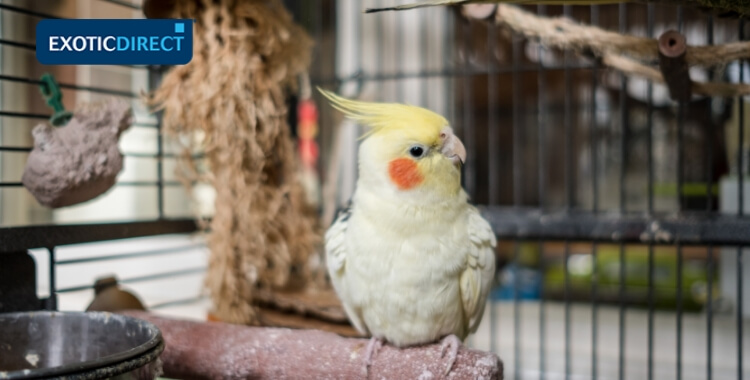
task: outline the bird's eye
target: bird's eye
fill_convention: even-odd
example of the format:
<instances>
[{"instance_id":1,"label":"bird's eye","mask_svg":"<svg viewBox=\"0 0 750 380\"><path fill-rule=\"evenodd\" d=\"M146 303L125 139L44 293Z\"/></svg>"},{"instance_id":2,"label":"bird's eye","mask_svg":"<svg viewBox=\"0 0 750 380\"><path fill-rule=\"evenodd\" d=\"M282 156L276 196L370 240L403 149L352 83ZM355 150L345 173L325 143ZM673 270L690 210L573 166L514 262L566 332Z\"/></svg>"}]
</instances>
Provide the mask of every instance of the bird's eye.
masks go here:
<instances>
[{"instance_id":1,"label":"bird's eye","mask_svg":"<svg viewBox=\"0 0 750 380\"><path fill-rule=\"evenodd\" d=\"M423 146L412 146L409 151L410 155L415 158L419 158L423 156L425 152L425 148L421 147Z\"/></svg>"}]
</instances>

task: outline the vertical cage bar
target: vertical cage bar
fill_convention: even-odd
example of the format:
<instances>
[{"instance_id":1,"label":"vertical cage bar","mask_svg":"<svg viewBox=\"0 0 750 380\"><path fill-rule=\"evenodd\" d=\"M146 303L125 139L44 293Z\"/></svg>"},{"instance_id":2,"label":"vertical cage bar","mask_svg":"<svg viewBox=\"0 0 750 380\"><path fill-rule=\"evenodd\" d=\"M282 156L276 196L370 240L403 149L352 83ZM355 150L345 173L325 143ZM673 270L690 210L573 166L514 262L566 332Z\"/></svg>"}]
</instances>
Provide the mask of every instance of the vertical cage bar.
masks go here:
<instances>
[{"instance_id":1,"label":"vertical cage bar","mask_svg":"<svg viewBox=\"0 0 750 380\"><path fill-rule=\"evenodd\" d=\"M407 37L403 33L403 23L406 16L405 12L393 12L388 15L395 19L394 33L395 37L394 58L395 59L394 70L397 75L403 74L404 69L404 64L403 39ZM405 101L405 78L396 78L396 101L401 103Z\"/></svg>"},{"instance_id":2,"label":"vertical cage bar","mask_svg":"<svg viewBox=\"0 0 750 380\"><path fill-rule=\"evenodd\" d=\"M545 94L546 88L546 77L544 63L544 49L542 44L538 44L537 49L538 56L537 75L538 93L537 132L538 178L538 196L539 208L543 213L545 208L547 163L546 158L546 140L545 136L547 107ZM546 309L545 294L546 290L542 280L542 289L540 290L539 323L539 379L542 380L546 378ZM545 249L544 240L540 238L538 245L540 254L539 261L540 273L544 273L545 267ZM540 15L546 15L546 5L537 5L537 13Z\"/></svg>"},{"instance_id":3,"label":"vertical cage bar","mask_svg":"<svg viewBox=\"0 0 750 380\"><path fill-rule=\"evenodd\" d=\"M363 70L362 65L363 60L362 58L363 32L364 22L355 22L356 26L354 30L356 34L354 38L356 42L353 47L354 51L353 57L354 56L356 61L355 70L356 75L362 75ZM361 2L358 1L353 3L352 8L352 13L351 17L355 19L362 14L361 7ZM360 93L362 90L363 83L359 82L360 87L358 90Z\"/></svg>"},{"instance_id":4,"label":"vertical cage bar","mask_svg":"<svg viewBox=\"0 0 750 380\"><path fill-rule=\"evenodd\" d=\"M49 267L49 296L45 306L47 310L57 310L58 308L57 290L56 283L56 256L55 247L48 247Z\"/></svg>"},{"instance_id":5,"label":"vertical cage bar","mask_svg":"<svg viewBox=\"0 0 750 380\"><path fill-rule=\"evenodd\" d=\"M522 192L522 176L521 135L521 129L520 124L521 113L520 76L521 36L511 33L512 43L512 100L513 104L512 117L513 141L513 204L517 207L521 206L523 201Z\"/></svg>"},{"instance_id":6,"label":"vertical cage bar","mask_svg":"<svg viewBox=\"0 0 750 380\"><path fill-rule=\"evenodd\" d=\"M713 152L715 135L711 123L705 123L706 158L706 212L710 213L713 209ZM706 32L707 36L707 45L714 45L714 15L707 15L707 28ZM708 69L708 75L709 81L713 82L715 77L715 73L714 69ZM707 102L707 107L706 111L708 115L713 115L712 105L712 101Z\"/></svg>"},{"instance_id":7,"label":"vertical cage bar","mask_svg":"<svg viewBox=\"0 0 750 380\"><path fill-rule=\"evenodd\" d=\"M619 316L618 323L619 321L618 332L619 337L618 344L619 342L618 353L618 380L624 380L625 368L625 309L626 311L625 302L625 279L626 273L625 268L626 262L624 242L619 244Z\"/></svg>"},{"instance_id":8,"label":"vertical cage bar","mask_svg":"<svg viewBox=\"0 0 750 380\"><path fill-rule=\"evenodd\" d=\"M571 373L571 321L570 316L571 312L570 303L570 290L569 261L570 254L569 243L566 239L564 246L563 266L564 274L564 345L565 343L564 355L565 380L569 380Z\"/></svg>"},{"instance_id":9,"label":"vertical cage bar","mask_svg":"<svg viewBox=\"0 0 750 380\"><path fill-rule=\"evenodd\" d=\"M569 213L574 206L573 177L573 134L571 118L571 104L572 100L571 77L569 62L570 52L568 48L564 52L563 64L564 66L564 115L563 120L565 135L565 185L566 209ZM571 324L570 277L569 268L570 248L569 241L566 240L564 244L564 328L565 343L564 356L565 380L569 380L571 373ZM569 5L563 5L563 13L566 18L571 18L571 9Z\"/></svg>"},{"instance_id":10,"label":"vertical cage bar","mask_svg":"<svg viewBox=\"0 0 750 380\"><path fill-rule=\"evenodd\" d=\"M500 190L499 177L500 168L499 145L499 128L497 120L497 85L498 77L495 72L495 49L497 45L497 32L494 24L490 23L488 26L487 46L488 44L488 70L489 74L488 93L488 141L489 163L488 167L489 187L489 205L495 205L499 203ZM491 352L498 353L496 344L498 325L497 315L494 303L490 301L490 348Z\"/></svg>"},{"instance_id":11,"label":"vertical cage bar","mask_svg":"<svg viewBox=\"0 0 750 380\"><path fill-rule=\"evenodd\" d=\"M685 210L685 202L683 189L684 179L684 135L685 107L684 102L679 102L677 110L677 179L676 177L677 182L678 210L681 212Z\"/></svg>"},{"instance_id":12,"label":"vertical cage bar","mask_svg":"<svg viewBox=\"0 0 750 380\"><path fill-rule=\"evenodd\" d=\"M654 288L655 284L654 277L654 245L649 241L648 248L648 282L647 286L648 298L647 337L647 380L653 380L654 355ZM647 83L647 172L647 209L648 215L653 215L653 188L654 172L653 168L654 164L653 159L653 83L649 80ZM654 4L647 4L647 36L653 39L654 31Z\"/></svg>"},{"instance_id":13,"label":"vertical cage bar","mask_svg":"<svg viewBox=\"0 0 750 380\"><path fill-rule=\"evenodd\" d=\"M653 243L648 243L648 282L647 286L648 296L648 308L647 331L647 379L652 380L653 378L654 330L654 254Z\"/></svg>"},{"instance_id":14,"label":"vertical cage bar","mask_svg":"<svg viewBox=\"0 0 750 380\"><path fill-rule=\"evenodd\" d=\"M163 140L162 117L163 111L158 111L154 113L157 120L156 128L157 138L157 163L157 196L158 218L163 220L164 216L164 186L163 161ZM148 72L149 88L152 90L157 88L161 80L162 68L161 66L148 66Z\"/></svg>"},{"instance_id":15,"label":"vertical cage bar","mask_svg":"<svg viewBox=\"0 0 750 380\"><path fill-rule=\"evenodd\" d=\"M462 78L464 90L463 99L463 123L462 127L463 137L467 147L475 147L475 132L473 126L473 75L472 77L473 69L471 65L471 57L473 53L473 23L469 21L464 21L464 74ZM467 149L466 160L464 171L465 182L467 193L473 198L476 194L476 174L475 169L476 153L476 149Z\"/></svg>"},{"instance_id":16,"label":"vertical cage bar","mask_svg":"<svg viewBox=\"0 0 750 380\"><path fill-rule=\"evenodd\" d=\"M739 117L738 141L739 147L737 156L738 186L738 216L744 216L744 188L743 183L744 179L743 156L745 155L743 151L744 131L744 102L742 97L738 97L737 100L738 113ZM739 82L744 84L744 61L739 61ZM744 41L744 20L739 20L739 40Z\"/></svg>"},{"instance_id":17,"label":"vertical cage bar","mask_svg":"<svg viewBox=\"0 0 750 380\"><path fill-rule=\"evenodd\" d=\"M738 380L743 380L743 277L742 279L743 271L743 246L738 246L737 251L736 273L737 279L737 306L736 310L737 328L737 360L738 362L737 377Z\"/></svg>"},{"instance_id":18,"label":"vertical cage bar","mask_svg":"<svg viewBox=\"0 0 750 380\"><path fill-rule=\"evenodd\" d=\"M331 5L329 9L328 20L330 24L331 34L333 36L332 40L333 48L330 53L331 57L331 61L334 67L332 69L333 75L338 75L338 69L336 66L338 61L337 58L337 54L341 53L338 50L339 46L338 42L339 38L338 28L337 15L339 4L339 0L331 0Z\"/></svg>"},{"instance_id":19,"label":"vertical cage bar","mask_svg":"<svg viewBox=\"0 0 750 380\"><path fill-rule=\"evenodd\" d=\"M519 261L520 249L518 241L514 241L513 265L515 266L515 272L513 276L513 287L514 291L513 296L514 297L513 302L514 345L514 380L520 380L521 369L520 354L521 325L520 314L520 294L519 290L520 284L519 268L518 261Z\"/></svg>"},{"instance_id":20,"label":"vertical cage bar","mask_svg":"<svg viewBox=\"0 0 750 380\"><path fill-rule=\"evenodd\" d=\"M739 246L737 250L737 335L737 343L738 379L743 380L743 277L742 279L743 272L742 268L743 262L742 258L743 254L742 250L743 246ZM737 101L738 105L739 123L738 140L740 148L738 154L738 214L741 218L744 214L744 175L743 158L746 154L743 152L744 130L745 121L744 110L744 101L742 97L738 97ZM739 61L739 82L744 84L744 60ZM742 18L739 22L739 40L744 41L744 34L745 22Z\"/></svg>"},{"instance_id":21,"label":"vertical cage bar","mask_svg":"<svg viewBox=\"0 0 750 380\"><path fill-rule=\"evenodd\" d=\"M707 361L706 372L706 380L712 380L713 346L712 342L713 338L713 279L714 271L713 250L713 246L709 245L707 253L707 304L706 302L707 315L706 322L707 334L706 357Z\"/></svg>"},{"instance_id":22,"label":"vertical cage bar","mask_svg":"<svg viewBox=\"0 0 750 380\"><path fill-rule=\"evenodd\" d=\"M707 297L706 308L707 312L706 321L706 380L712 380L713 373L712 369L713 361L713 293L714 269L713 246L709 245L707 249ZM705 123L705 130L706 152L706 212L711 213L713 209L713 158L714 130L710 123ZM707 28L706 32L708 45L714 45L714 16L710 13L707 17ZM714 69L709 69L708 73L709 81L714 81L715 73ZM708 115L712 115L712 103L708 102L706 111Z\"/></svg>"},{"instance_id":23,"label":"vertical cage bar","mask_svg":"<svg viewBox=\"0 0 750 380\"><path fill-rule=\"evenodd\" d=\"M590 149L590 153L592 204L592 213L598 213L598 190L597 133L597 102L598 74L599 62L595 60L591 72L591 85L590 134L589 139ZM596 241L592 241L591 251L592 259L591 292L591 316L592 322L591 327L592 331L591 340L591 378L594 380L598 379L598 305L597 301L598 293L598 258L597 251L598 247ZM599 5L592 5L590 8L590 22L592 26L598 26L599 22Z\"/></svg>"},{"instance_id":24,"label":"vertical cage bar","mask_svg":"<svg viewBox=\"0 0 750 380\"><path fill-rule=\"evenodd\" d=\"M426 9L419 13L419 25L421 33L421 65L420 72L424 72L429 71L429 27L428 29L429 21L428 15L433 9ZM430 108L429 101L429 78L423 78L421 81L421 103L424 108Z\"/></svg>"},{"instance_id":25,"label":"vertical cage bar","mask_svg":"<svg viewBox=\"0 0 750 380\"><path fill-rule=\"evenodd\" d=\"M385 57L385 48L384 50L385 38L384 29L385 17L377 17L376 26L376 34L381 37L376 39L376 44L378 65L379 69L384 71L386 66ZM379 81L378 84L379 93L377 96L379 101L385 101L385 81ZM377 6L380 7L384 6L384 0L377 0Z\"/></svg>"},{"instance_id":26,"label":"vertical cage bar","mask_svg":"<svg viewBox=\"0 0 750 380\"><path fill-rule=\"evenodd\" d=\"M446 70L456 70L456 64L454 60L454 53L451 49L454 45L451 37L455 29L454 25L455 15L449 10L443 10L445 21L443 48L444 59L441 69ZM455 77L449 77L446 83L446 107L449 121L454 127L457 122L455 114L455 103L454 99L455 93L454 89L455 81Z\"/></svg>"},{"instance_id":27,"label":"vertical cage bar","mask_svg":"<svg viewBox=\"0 0 750 380\"><path fill-rule=\"evenodd\" d=\"M591 310L592 327L591 343L592 347L591 354L591 379L596 380L598 377L598 305L597 301L598 293L598 283L599 277L598 265L597 242L593 240L592 245L592 259L591 292L591 303L592 307Z\"/></svg>"},{"instance_id":28,"label":"vertical cage bar","mask_svg":"<svg viewBox=\"0 0 750 380\"><path fill-rule=\"evenodd\" d=\"M627 77L621 73L620 76L620 92L619 96L621 137L620 142L620 160L619 183L619 209L621 213L625 214L626 210L625 179L627 156L626 152L628 135L626 102L627 94ZM626 308L625 301L625 277L626 273L625 268L626 263L624 243L620 242L619 247L619 257L620 269L619 278L620 283L619 294L619 325L618 380L624 380L625 370L625 312ZM618 9L619 15L619 30L621 34L627 33L627 5L621 2Z\"/></svg>"},{"instance_id":29,"label":"vertical cage bar","mask_svg":"<svg viewBox=\"0 0 750 380\"><path fill-rule=\"evenodd\" d=\"M516 208L522 205L522 167L520 125L521 110L520 103L521 99L520 94L520 77L521 36L512 33L512 104L513 157L512 161L513 169L513 203ZM519 250L518 241L514 241L514 246L515 250L514 257L515 272L514 277L514 356L515 363L514 370L514 377L516 380L520 379L521 370L520 361L520 307L519 303L520 271L520 266L518 260Z\"/></svg>"},{"instance_id":30,"label":"vertical cage bar","mask_svg":"<svg viewBox=\"0 0 750 380\"><path fill-rule=\"evenodd\" d=\"M653 82L650 80L647 81L647 167L647 211L650 216L653 214L654 208L654 195L653 191L654 185L653 132L653 117L654 113L653 100ZM654 35L654 4L647 4L647 36L652 39Z\"/></svg>"},{"instance_id":31,"label":"vertical cage bar","mask_svg":"<svg viewBox=\"0 0 750 380\"><path fill-rule=\"evenodd\" d=\"M539 312L539 379L544 380L546 377L546 313L545 309L546 305L545 298L545 289L543 280L540 291ZM540 273L544 273L545 269L545 249L544 240L540 239L538 242L539 252L540 257L539 260L539 267Z\"/></svg>"},{"instance_id":32,"label":"vertical cage bar","mask_svg":"<svg viewBox=\"0 0 750 380\"><path fill-rule=\"evenodd\" d=\"M569 64L570 58L570 49L565 49L563 58L564 74L564 113L563 122L565 134L565 156L564 161L566 210L570 211L574 207L575 199L573 176L573 130L571 118L571 105L573 96L572 92L571 75ZM571 9L570 5L563 5L563 13L566 18L571 19Z\"/></svg>"},{"instance_id":33,"label":"vertical cage bar","mask_svg":"<svg viewBox=\"0 0 750 380\"><path fill-rule=\"evenodd\" d=\"M597 118L597 96L599 68L600 62L596 59L591 70L591 84L592 82L591 95L590 124L590 155L591 175L592 179L591 183L592 199L592 212L597 213L599 208L598 191L598 171L597 148L598 141ZM590 9L591 26L598 26L599 22L599 6L593 4Z\"/></svg>"},{"instance_id":34,"label":"vertical cage bar","mask_svg":"<svg viewBox=\"0 0 750 380\"><path fill-rule=\"evenodd\" d=\"M488 144L489 162L488 166L489 190L489 205L495 205L499 203L500 180L499 176L500 172L500 161L498 145L499 143L499 131L497 109L497 104L498 100L497 89L498 76L496 72L495 53L495 49L497 45L497 31L494 23L488 23L488 30L487 40L488 50L488 70L489 74L488 93Z\"/></svg>"},{"instance_id":35,"label":"vertical cage bar","mask_svg":"<svg viewBox=\"0 0 750 380\"><path fill-rule=\"evenodd\" d=\"M323 30L323 3L321 6L315 7L311 7L314 11L314 20L313 31L315 35L315 41L319 41L314 45L313 56L313 64L315 68L316 78L323 78L322 66L320 63L322 59L321 50L321 46L320 44L322 40Z\"/></svg>"},{"instance_id":36,"label":"vertical cage bar","mask_svg":"<svg viewBox=\"0 0 750 380\"><path fill-rule=\"evenodd\" d=\"M619 211L624 214L626 211L626 193L625 178L626 180L628 129L627 126L628 121L627 116L627 86L628 84L627 77L624 73L620 73L620 91L619 96L621 136L620 143L620 160L619 183ZM627 7L625 3L620 3L618 11L619 13L619 30L621 34L627 33Z\"/></svg>"},{"instance_id":37,"label":"vertical cage bar","mask_svg":"<svg viewBox=\"0 0 750 380\"><path fill-rule=\"evenodd\" d=\"M547 109L546 98L546 73L544 63L544 48L542 44L537 44L537 50L538 58L537 71L538 95L537 129L538 141L537 151L538 159L538 189L539 207L542 211L545 209L547 164L546 149L546 134L545 130ZM537 13L542 16L546 14L546 5L537 5ZM514 72L514 77L518 74ZM514 174L514 184L516 181ZM516 191L514 188L514 197ZM514 116L516 112L514 109Z\"/></svg>"},{"instance_id":38,"label":"vertical cage bar","mask_svg":"<svg viewBox=\"0 0 750 380\"><path fill-rule=\"evenodd\" d=\"M683 257L682 244L678 241L676 246L677 250L676 287L677 316L676 323L676 354L677 358L676 363L676 380L682 380L682 363L683 321L683 292L682 288L683 278Z\"/></svg>"}]
</instances>

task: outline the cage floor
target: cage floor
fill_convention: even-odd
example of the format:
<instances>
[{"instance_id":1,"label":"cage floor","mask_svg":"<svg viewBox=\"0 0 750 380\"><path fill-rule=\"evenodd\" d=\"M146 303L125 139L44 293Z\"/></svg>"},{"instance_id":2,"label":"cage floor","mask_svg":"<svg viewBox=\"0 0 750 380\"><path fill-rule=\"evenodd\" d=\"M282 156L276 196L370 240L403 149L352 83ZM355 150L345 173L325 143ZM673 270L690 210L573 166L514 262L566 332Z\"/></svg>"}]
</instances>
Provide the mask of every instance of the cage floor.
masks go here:
<instances>
[{"instance_id":1,"label":"cage floor","mask_svg":"<svg viewBox=\"0 0 750 380\"><path fill-rule=\"evenodd\" d=\"M494 345L490 345L492 322L488 306L478 332L468 340L468 344L477 349L494 350L504 362L506 379L565 379L565 354L565 305L559 302L545 302L545 324L540 324L540 302L518 302L518 331L514 334L514 306L512 302L491 302L495 313L494 326ZM592 308L590 304L571 304L569 318L570 379L592 379ZM648 379L648 309L625 309L624 379ZM702 313L682 313L682 379L707 379L707 315ZM597 379L618 379L620 343L619 332L620 315L618 306L600 306L597 311ZM653 379L666 379L677 378L677 313L668 311L655 311L653 321ZM737 379L737 321L734 315L713 315L712 379ZM743 321L744 341L750 339L750 320ZM544 366L540 367L541 347L540 336L544 337ZM744 349L743 363L750 363L750 354ZM750 372L745 364L743 373L745 378L750 377ZM545 330L540 335L540 325ZM540 372L544 372L544 377L540 377Z\"/></svg>"}]
</instances>

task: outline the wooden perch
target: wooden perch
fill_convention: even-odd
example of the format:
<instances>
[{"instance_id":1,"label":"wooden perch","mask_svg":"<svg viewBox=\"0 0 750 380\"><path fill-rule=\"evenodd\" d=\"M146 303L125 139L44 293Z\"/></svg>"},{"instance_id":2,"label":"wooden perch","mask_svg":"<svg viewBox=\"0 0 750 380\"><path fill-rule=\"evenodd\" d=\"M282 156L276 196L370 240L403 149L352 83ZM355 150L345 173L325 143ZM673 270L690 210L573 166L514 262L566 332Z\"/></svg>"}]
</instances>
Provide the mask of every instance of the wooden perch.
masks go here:
<instances>
[{"instance_id":1,"label":"wooden perch","mask_svg":"<svg viewBox=\"0 0 750 380\"><path fill-rule=\"evenodd\" d=\"M364 339L346 338L322 331L253 327L215 322L204 323L171 319L140 311L125 311L124 314L152 322L161 330L167 347L161 356L165 377L191 379L365 379L363 356L368 341ZM370 370L370 379L442 379L443 362L441 358L440 343L424 346L400 349L385 344L379 351ZM448 379L502 379L503 369L501 361L494 354L461 348Z\"/></svg>"},{"instance_id":2,"label":"wooden perch","mask_svg":"<svg viewBox=\"0 0 750 380\"><path fill-rule=\"evenodd\" d=\"M675 30L669 30L661 35L658 40L659 56L659 67L672 99L676 101L689 101L691 97L691 86L692 82L690 78L688 65L686 60L687 46L686 40L684 36Z\"/></svg>"}]
</instances>

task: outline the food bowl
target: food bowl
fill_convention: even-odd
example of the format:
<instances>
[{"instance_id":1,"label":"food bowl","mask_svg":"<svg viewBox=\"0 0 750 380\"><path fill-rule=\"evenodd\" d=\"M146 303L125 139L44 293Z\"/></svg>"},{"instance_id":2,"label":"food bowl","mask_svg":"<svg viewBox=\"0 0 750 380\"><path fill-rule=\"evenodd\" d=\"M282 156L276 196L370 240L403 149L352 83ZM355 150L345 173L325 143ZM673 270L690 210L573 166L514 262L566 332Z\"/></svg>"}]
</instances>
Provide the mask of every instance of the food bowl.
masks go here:
<instances>
[{"instance_id":1,"label":"food bowl","mask_svg":"<svg viewBox=\"0 0 750 380\"><path fill-rule=\"evenodd\" d=\"M0 379L33 379L59 377L70 379L106 379L129 380L153 379L162 372L158 358L164 348L162 336L158 328L149 322L121 315L102 312L56 312L41 311L0 314Z\"/></svg>"}]
</instances>

